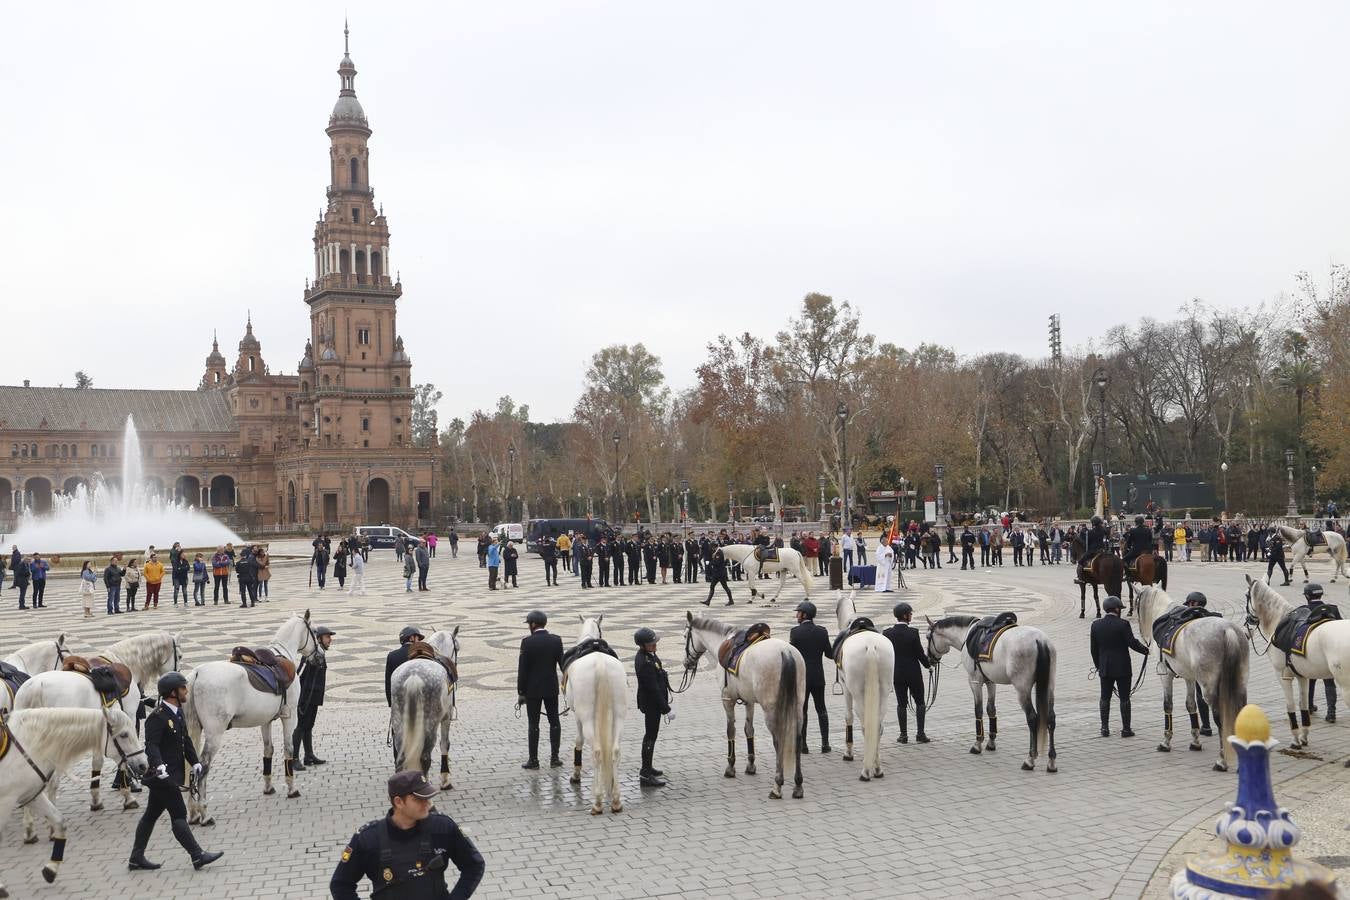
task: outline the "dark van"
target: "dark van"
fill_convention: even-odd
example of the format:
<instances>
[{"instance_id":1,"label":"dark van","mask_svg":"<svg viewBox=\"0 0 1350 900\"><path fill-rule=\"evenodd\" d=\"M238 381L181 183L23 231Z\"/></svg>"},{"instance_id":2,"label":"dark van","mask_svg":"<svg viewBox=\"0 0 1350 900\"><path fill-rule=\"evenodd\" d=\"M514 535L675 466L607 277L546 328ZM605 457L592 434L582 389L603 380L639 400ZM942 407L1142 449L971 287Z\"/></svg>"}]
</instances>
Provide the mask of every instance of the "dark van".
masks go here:
<instances>
[{"instance_id":1,"label":"dark van","mask_svg":"<svg viewBox=\"0 0 1350 900\"><path fill-rule=\"evenodd\" d=\"M538 552L541 539L551 536L556 537L569 532L587 534L588 540L594 543L602 535L613 530L606 520L600 519L572 518L555 518L553 519L531 519L528 524L526 539L526 548L528 552Z\"/></svg>"}]
</instances>

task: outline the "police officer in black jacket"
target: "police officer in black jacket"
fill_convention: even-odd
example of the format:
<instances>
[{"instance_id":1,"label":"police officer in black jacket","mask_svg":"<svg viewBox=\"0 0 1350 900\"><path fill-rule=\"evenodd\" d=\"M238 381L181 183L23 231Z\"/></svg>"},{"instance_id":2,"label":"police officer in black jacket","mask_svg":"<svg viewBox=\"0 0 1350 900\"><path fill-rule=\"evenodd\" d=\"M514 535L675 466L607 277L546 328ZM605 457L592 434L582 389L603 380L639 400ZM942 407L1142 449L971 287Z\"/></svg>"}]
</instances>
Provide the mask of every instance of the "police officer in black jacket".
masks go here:
<instances>
[{"instance_id":1,"label":"police officer in black jacket","mask_svg":"<svg viewBox=\"0 0 1350 900\"><path fill-rule=\"evenodd\" d=\"M320 626L313 631L319 646L315 652L304 660L299 676L300 689L297 724L292 736L294 771L302 771L307 767L327 763L313 752L312 733L319 707L323 705L326 686L326 652L331 646L334 631L326 626ZM300 750L302 743L305 751L302 761Z\"/></svg>"},{"instance_id":2,"label":"police officer in black jacket","mask_svg":"<svg viewBox=\"0 0 1350 900\"><path fill-rule=\"evenodd\" d=\"M639 648L634 661L637 683L637 707L644 714L645 728L642 744L642 767L640 773L640 782L643 786L662 787L666 785L662 771L653 766L654 747L659 733L661 716L671 714L669 679L656 652L659 638L652 629L643 626L634 633L634 641Z\"/></svg>"},{"instance_id":3,"label":"police officer in black jacket","mask_svg":"<svg viewBox=\"0 0 1350 900\"><path fill-rule=\"evenodd\" d=\"M1146 553L1151 553L1155 550L1156 545L1152 531L1145 524L1145 518L1141 515L1136 515L1134 527L1130 529L1126 536L1126 545L1123 562L1128 566L1134 562L1138 557Z\"/></svg>"},{"instance_id":4,"label":"police officer in black jacket","mask_svg":"<svg viewBox=\"0 0 1350 900\"><path fill-rule=\"evenodd\" d=\"M1200 734L1204 736L1213 736L1211 709L1203 695L1201 685L1197 682L1195 686L1195 692L1198 710L1202 723ZM1205 609L1207 615L1220 615L1217 613L1208 613L1207 608L1207 597L1203 592L1193 591L1188 594L1184 602L1185 607Z\"/></svg>"},{"instance_id":5,"label":"police officer in black jacket","mask_svg":"<svg viewBox=\"0 0 1350 900\"><path fill-rule=\"evenodd\" d=\"M1133 674L1130 649L1148 656L1148 648L1136 638L1129 622L1121 618L1123 604L1120 598L1112 596L1103 601L1106 616L1093 622L1090 633L1091 656L1100 681L1100 698L1101 736L1110 737L1109 723L1110 703L1113 690L1118 694L1122 726L1121 737L1131 737L1135 735L1130 726L1131 718L1130 693Z\"/></svg>"},{"instance_id":6,"label":"police officer in black jacket","mask_svg":"<svg viewBox=\"0 0 1350 900\"><path fill-rule=\"evenodd\" d=\"M374 889L371 896L384 900L411 898L466 900L474 893L485 872L485 862L475 846L450 817L431 810L430 800L437 792L418 770L397 773L387 781L391 807L386 816L366 824L354 835L344 850L330 881L330 895L337 900L358 900L357 886L363 877L369 878ZM452 861L460 872L453 889L447 888L445 872Z\"/></svg>"},{"instance_id":7,"label":"police officer in black jacket","mask_svg":"<svg viewBox=\"0 0 1350 900\"><path fill-rule=\"evenodd\" d=\"M145 811L136 827L134 841L128 864L130 871L160 869L160 864L149 861L144 854L156 823L162 813L169 812L173 835L190 855L194 868L199 869L220 858L224 853L204 851L195 839L187 821L187 811L181 792L187 788L189 768L193 777L200 777L202 769L188 732L181 709L188 696L187 680L180 672L170 672L160 678L157 685L160 702L144 722L144 744L149 766L145 778L149 796Z\"/></svg>"},{"instance_id":8,"label":"police officer in black jacket","mask_svg":"<svg viewBox=\"0 0 1350 900\"><path fill-rule=\"evenodd\" d=\"M922 668L931 668L931 664L923 646L919 632L910 625L913 611L910 603L900 602L892 610L898 623L886 629L883 634L893 645L895 662L893 680L897 703L898 719L900 730L898 743L908 743L908 703L911 698L915 707L917 728L916 741L920 743L929 743L924 727L926 711Z\"/></svg>"},{"instance_id":9,"label":"police officer in black jacket","mask_svg":"<svg viewBox=\"0 0 1350 900\"><path fill-rule=\"evenodd\" d=\"M1328 709L1325 718L1328 723L1334 723L1336 719L1337 693L1335 679L1323 679L1325 697ZM1324 591L1320 584L1311 583L1304 585L1303 592L1307 606L1315 608L1324 605L1323 595ZM1315 701L1316 680L1309 680L1308 688L1308 706L1310 713L1318 711Z\"/></svg>"},{"instance_id":10,"label":"police officer in black jacket","mask_svg":"<svg viewBox=\"0 0 1350 900\"><path fill-rule=\"evenodd\" d=\"M385 685L386 703L391 706L391 680L394 673L408 658L409 644L418 641L425 640L418 627L412 626L406 626L399 634L400 647L388 654L386 660Z\"/></svg>"},{"instance_id":11,"label":"police officer in black jacket","mask_svg":"<svg viewBox=\"0 0 1350 900\"><path fill-rule=\"evenodd\" d=\"M831 643L827 630L814 622L817 609L811 601L802 601L796 608L797 625L790 631L790 644L801 652L805 665L806 697L803 704L802 728L799 739L799 752L809 753L806 739L809 706L814 700L821 736L821 753L830 753L828 714L825 703L825 678L823 668L823 658L833 659Z\"/></svg>"},{"instance_id":12,"label":"police officer in black jacket","mask_svg":"<svg viewBox=\"0 0 1350 900\"><path fill-rule=\"evenodd\" d=\"M546 630L547 616L542 611L534 610L527 614L525 621L530 629L530 635L522 640L519 657L517 682L518 704L526 705L528 722L528 742L529 756L522 769L539 769L538 748L540 733L539 722L541 707L549 720L551 753L550 765L555 768L564 765L559 756L561 727L558 710L559 678L563 656L563 645L560 637L551 634Z\"/></svg>"}]
</instances>

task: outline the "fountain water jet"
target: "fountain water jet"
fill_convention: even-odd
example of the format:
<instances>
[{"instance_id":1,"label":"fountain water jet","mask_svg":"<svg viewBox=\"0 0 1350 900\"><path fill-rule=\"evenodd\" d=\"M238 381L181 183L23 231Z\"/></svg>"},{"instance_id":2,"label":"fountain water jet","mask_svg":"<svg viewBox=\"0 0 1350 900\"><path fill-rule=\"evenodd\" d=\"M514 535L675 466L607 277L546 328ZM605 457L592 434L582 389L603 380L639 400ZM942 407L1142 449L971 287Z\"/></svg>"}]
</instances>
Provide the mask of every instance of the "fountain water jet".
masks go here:
<instances>
[{"instance_id":1,"label":"fountain water jet","mask_svg":"<svg viewBox=\"0 0 1350 900\"><path fill-rule=\"evenodd\" d=\"M17 531L7 543L17 544L23 552L62 553L136 549L152 545L167 547L177 540L185 547L217 546L228 542L243 543L241 538L219 521L184 502L165 498L151 489L144 476L140 443L132 416L128 415L123 439L120 487L110 486L98 472L88 485L79 485L74 493L54 495L51 513L40 515L22 511Z\"/></svg>"}]
</instances>

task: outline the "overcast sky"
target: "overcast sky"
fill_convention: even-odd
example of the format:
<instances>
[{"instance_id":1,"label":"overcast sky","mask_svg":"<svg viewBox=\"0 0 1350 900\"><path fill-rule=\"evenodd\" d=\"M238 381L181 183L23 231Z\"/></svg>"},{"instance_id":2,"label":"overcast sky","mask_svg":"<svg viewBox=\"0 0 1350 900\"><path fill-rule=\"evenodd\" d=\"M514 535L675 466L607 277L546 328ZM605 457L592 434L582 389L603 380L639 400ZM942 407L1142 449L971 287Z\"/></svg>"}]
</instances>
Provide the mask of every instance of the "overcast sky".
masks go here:
<instances>
[{"instance_id":1,"label":"overcast sky","mask_svg":"<svg viewBox=\"0 0 1350 900\"><path fill-rule=\"evenodd\" d=\"M195 387L215 328L231 363L248 308L272 371L294 372L309 328L301 291L312 270L312 231L328 184L326 121L337 94L344 8L350 15L358 94L371 122L371 181L392 227L391 260L404 279L398 319L419 380L444 389L443 421L510 394L544 422L570 415L590 354L606 344L642 341L662 358L673 387L687 386L709 340L720 332L773 334L811 290L853 302L878 338L910 347L927 340L968 355L996 349L1043 355L1048 314L1062 313L1066 347L1140 314L1167 317L1192 296L1223 306L1252 306L1290 289L1298 269L1323 273L1350 245L1350 136L1344 59L1350 9L1345 3L962 3L622 2L382 3L29 3L9 7L0 71L6 114L0 161L6 173L0 383L72 384L75 369L88 370L99 387Z\"/></svg>"}]
</instances>

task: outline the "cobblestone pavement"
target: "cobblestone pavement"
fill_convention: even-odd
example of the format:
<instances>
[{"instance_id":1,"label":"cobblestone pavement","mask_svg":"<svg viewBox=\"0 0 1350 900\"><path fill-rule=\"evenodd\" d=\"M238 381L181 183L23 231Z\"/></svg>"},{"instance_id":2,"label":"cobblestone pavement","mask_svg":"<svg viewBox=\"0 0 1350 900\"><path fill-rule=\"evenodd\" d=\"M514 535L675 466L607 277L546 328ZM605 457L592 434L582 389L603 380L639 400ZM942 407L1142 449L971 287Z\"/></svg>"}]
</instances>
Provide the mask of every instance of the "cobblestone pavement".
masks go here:
<instances>
[{"instance_id":1,"label":"cobblestone pavement","mask_svg":"<svg viewBox=\"0 0 1350 900\"><path fill-rule=\"evenodd\" d=\"M1207 739L1205 753L1155 753L1162 721L1158 681L1150 676L1134 699L1136 739L1098 738L1097 683L1088 679L1087 621L1079 620L1069 566L908 573L909 591L859 594L859 611L885 623L895 600L911 600L921 614L1016 610L1022 620L1045 627L1060 649L1056 695L1060 773L1019 771L1027 732L1019 717L1005 713L1000 751L973 757L969 690L952 672L927 725L933 744L898 746L893 711L883 741L884 780L860 784L856 764L841 762L843 703L829 696L835 754L804 757L805 800L768 800L769 774L723 779L725 747L718 677L706 670L677 702L678 721L663 727L657 757L671 784L663 790L641 789L637 781L641 721L631 709L621 746L624 813L589 816L589 772L580 790L567 783L568 769L521 772L526 726L513 712L515 656L525 611L544 607L566 643L575 637L576 615L604 612L606 631L621 648L640 623L664 634L663 656L678 672L682 618L706 593L703 584L583 589L564 572L561 587L545 587L537 559L522 557L521 589L491 593L473 555L451 560L443 543L431 573L431 594L406 593L391 550L373 554L364 598L308 587L304 563L275 563L270 602L245 612L232 604L81 619L74 581L53 582L47 612L19 612L9 591L0 618L0 657L20 644L66 632L73 650L89 651L152 627L181 630L186 667L222 657L235 644L265 644L284 615L307 608L339 633L330 656L329 699L317 722L317 748L330 764L297 775L300 799L261 796L261 743L256 731L230 734L213 770L212 803L218 826L197 830L205 846L226 851L224 860L194 873L161 821L148 855L166 865L156 873L127 873L125 864L136 812L88 812L81 768L64 783L59 803L71 826L67 859L55 886L41 883L47 845L21 846L15 816L0 836L0 872L15 897L88 896L96 886L102 894L190 897L321 897L346 837L385 810L383 783L391 769L381 667L401 625L462 628L460 719L452 728L454 789L439 804L467 829L488 861L479 897L745 897L852 896L1138 897L1177 841L1212 819L1234 795L1235 776L1210 771L1216 739ZM1337 765L1350 751L1350 718L1337 725L1316 724L1308 757L1274 756L1275 777L1294 799L1350 784L1350 771ZM1240 614L1242 575L1256 567L1193 562L1173 565L1173 596L1202 588L1229 617ZM777 606L744 605L748 591L736 583L737 606L711 611L737 624L766 619L780 634L789 628L801 588L792 583ZM1265 660L1253 660L1248 693L1271 714L1277 736L1287 741L1275 678ZM1310 827L1309 841L1334 848L1346 844L1343 818L1328 816ZM564 757L575 725L564 718ZM761 752L771 747L760 718ZM1314 578L1331 574L1318 562Z\"/></svg>"}]
</instances>

